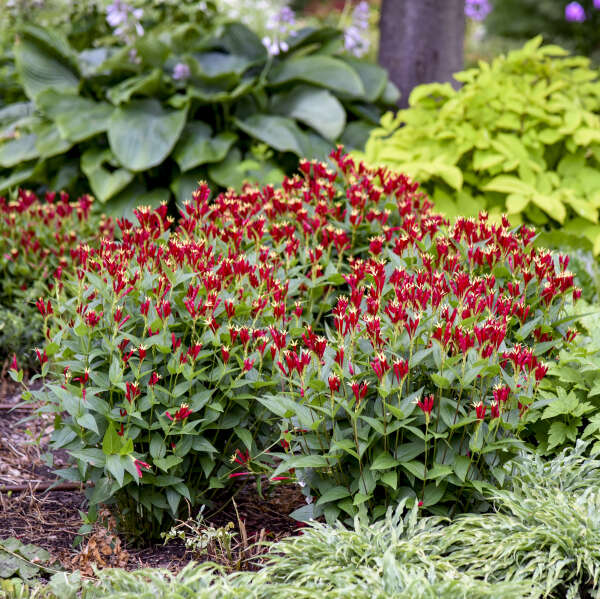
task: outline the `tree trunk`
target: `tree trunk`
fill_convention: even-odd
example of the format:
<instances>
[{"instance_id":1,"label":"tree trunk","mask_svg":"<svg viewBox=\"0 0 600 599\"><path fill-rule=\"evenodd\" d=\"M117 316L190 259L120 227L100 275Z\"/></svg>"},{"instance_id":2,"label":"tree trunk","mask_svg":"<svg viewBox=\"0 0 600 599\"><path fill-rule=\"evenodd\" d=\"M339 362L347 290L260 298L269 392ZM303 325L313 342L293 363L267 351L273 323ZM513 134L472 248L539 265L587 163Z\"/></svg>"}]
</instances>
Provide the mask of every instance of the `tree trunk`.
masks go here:
<instances>
[{"instance_id":1,"label":"tree trunk","mask_svg":"<svg viewBox=\"0 0 600 599\"><path fill-rule=\"evenodd\" d=\"M420 84L434 82L451 82L456 88L458 84L451 75L463 68L465 22L464 9L464 0L382 0L380 24L380 40L379 63L389 71L391 80L397 85L402 94L399 103L400 107L408 107L408 98L413 88Z\"/></svg>"}]
</instances>

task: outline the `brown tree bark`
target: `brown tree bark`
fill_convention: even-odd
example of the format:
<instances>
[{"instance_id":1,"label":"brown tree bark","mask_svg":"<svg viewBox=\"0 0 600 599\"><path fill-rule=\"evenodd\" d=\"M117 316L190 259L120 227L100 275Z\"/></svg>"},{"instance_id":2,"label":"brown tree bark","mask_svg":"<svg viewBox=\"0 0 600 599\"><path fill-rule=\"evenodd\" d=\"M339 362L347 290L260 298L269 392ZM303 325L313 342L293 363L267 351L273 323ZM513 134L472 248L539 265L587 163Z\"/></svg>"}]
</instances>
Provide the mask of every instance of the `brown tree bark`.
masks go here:
<instances>
[{"instance_id":1,"label":"brown tree bark","mask_svg":"<svg viewBox=\"0 0 600 599\"><path fill-rule=\"evenodd\" d=\"M406 107L411 90L419 84L434 82L451 82L456 88L458 84L451 75L463 68L464 40L465 27L464 0L382 0L380 23L380 36L379 63L388 70L392 81L397 85L402 94L399 103L400 107Z\"/></svg>"}]
</instances>

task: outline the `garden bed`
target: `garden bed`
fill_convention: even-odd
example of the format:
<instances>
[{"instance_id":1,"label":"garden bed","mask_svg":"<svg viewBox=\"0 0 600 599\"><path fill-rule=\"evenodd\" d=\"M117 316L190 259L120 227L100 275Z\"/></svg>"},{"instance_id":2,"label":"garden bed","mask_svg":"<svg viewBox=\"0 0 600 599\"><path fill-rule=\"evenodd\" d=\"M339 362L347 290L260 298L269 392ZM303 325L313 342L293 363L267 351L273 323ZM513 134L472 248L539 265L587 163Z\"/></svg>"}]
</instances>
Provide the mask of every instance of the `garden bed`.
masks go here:
<instances>
[{"instance_id":1,"label":"garden bed","mask_svg":"<svg viewBox=\"0 0 600 599\"><path fill-rule=\"evenodd\" d=\"M81 512L87 512L88 504L84 492L57 478L52 469L64 467L68 462L64 451L52 452L54 464L50 469L42 456L49 451L48 444L52 421L51 416L30 418L32 405L19 406L20 394L11 379L3 378L0 383L0 497L0 538L14 537L23 543L30 543L43 548L51 554L53 563L58 562L62 569L69 571L80 569L91 574L93 565L122 567L130 571L150 567L161 567L177 573L192 560L181 540L175 539L166 544L154 544L140 548L128 544L124 538L117 542L112 531L108 536L100 525L77 547L73 546L82 524ZM216 508L207 512L206 526L223 527L232 521L235 533L241 534L236 508L250 543L260 540L276 541L298 532L297 522L286 515L304 504L304 498L297 488L281 486L273 489L269 496L260 497L254 483L240 483L239 491L235 493L235 508L229 494L223 493L216 501ZM244 563L250 569L257 567L251 563ZM46 490L52 481L57 484ZM207 553L206 560L215 558Z\"/></svg>"}]
</instances>

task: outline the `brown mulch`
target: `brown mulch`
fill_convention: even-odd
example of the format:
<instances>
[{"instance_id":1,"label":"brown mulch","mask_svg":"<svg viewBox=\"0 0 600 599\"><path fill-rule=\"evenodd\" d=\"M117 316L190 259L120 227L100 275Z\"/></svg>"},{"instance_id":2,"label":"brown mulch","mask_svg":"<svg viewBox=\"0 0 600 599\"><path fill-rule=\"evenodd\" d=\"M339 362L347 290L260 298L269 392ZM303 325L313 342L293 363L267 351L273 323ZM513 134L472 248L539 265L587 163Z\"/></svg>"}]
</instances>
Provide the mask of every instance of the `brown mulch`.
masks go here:
<instances>
[{"instance_id":1,"label":"brown mulch","mask_svg":"<svg viewBox=\"0 0 600 599\"><path fill-rule=\"evenodd\" d=\"M127 545L124 539L119 539L109 525L108 530L98 525L79 547L74 548L73 544L82 523L79 511L87 512L87 501L81 489L69 490L34 491L37 486L57 479L52 470L66 466L68 462L66 452L54 452L51 467L45 461L52 425L52 415L31 418L31 409L27 407L16 410L7 409L18 404L20 396L19 387L3 376L0 380L0 489L17 485L27 485L27 490L16 492L0 492L0 539L15 537L25 543L32 543L45 549L67 570L79 569L88 574L92 574L92 564L102 567L113 566L124 567L130 570L148 567L161 567L176 571L186 565L191 558L181 540L175 539L165 545L159 544L138 548ZM264 497L260 497L253 482L240 487L232 502L231 494L223 494L215 500L215 509L205 511L205 522L218 528L232 522L240 540L244 536L249 544L261 540L273 541L298 533L297 523L286 515L305 503L299 487L281 486L273 488ZM250 559L244 567L255 567Z\"/></svg>"}]
</instances>

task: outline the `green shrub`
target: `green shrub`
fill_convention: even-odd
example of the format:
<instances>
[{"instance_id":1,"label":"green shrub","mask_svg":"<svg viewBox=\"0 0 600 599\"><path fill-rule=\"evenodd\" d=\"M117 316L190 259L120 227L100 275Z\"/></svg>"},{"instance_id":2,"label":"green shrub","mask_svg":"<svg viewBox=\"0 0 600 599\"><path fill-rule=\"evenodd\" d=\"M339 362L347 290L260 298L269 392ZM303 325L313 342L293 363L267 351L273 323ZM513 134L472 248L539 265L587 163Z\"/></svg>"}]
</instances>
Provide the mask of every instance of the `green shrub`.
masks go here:
<instances>
[{"instance_id":1,"label":"green shrub","mask_svg":"<svg viewBox=\"0 0 600 599\"><path fill-rule=\"evenodd\" d=\"M24 358L26 363L36 358L32 354L32 348L43 340L43 317L35 303L41 298L57 297L62 294L64 274L73 273L76 263L71 252L83 242L96 245L101 237L112 237L113 225L110 220L90 216L93 204L91 196L83 196L76 201L70 201L67 194L47 193L43 202L30 192L21 190L10 198L0 197L0 362L13 353L17 353Z\"/></svg>"},{"instance_id":2,"label":"green shrub","mask_svg":"<svg viewBox=\"0 0 600 599\"><path fill-rule=\"evenodd\" d=\"M155 534L180 512L183 497L192 504L210 501L210 491L244 478L270 474L271 481L297 479L316 500L307 515L355 515L362 504L374 518L404 497L416 498L431 510L462 509L471 499L471 490L505 477L501 465L520 449L521 415L534 398L547 367L542 360L558 351L567 326L560 318L569 295L578 296L564 258L532 247L533 230L462 218L449 227L407 177L357 165L339 149L332 156L337 172L320 163L301 161L301 175L283 181L282 188L245 189L240 196L230 191L209 202L209 189L204 184L184 206L177 231L170 234L166 207L136 209L139 226L120 219L122 241L104 241L98 251L78 250L82 266L71 288L72 300L56 302L46 352L54 358L42 370L48 389L37 395L56 416L52 445L69 451L77 465L63 474L70 479L95 482L89 493L91 504L113 500L129 528ZM553 342L537 343L533 334L538 326Z\"/></svg>"},{"instance_id":3,"label":"green shrub","mask_svg":"<svg viewBox=\"0 0 600 599\"><path fill-rule=\"evenodd\" d=\"M565 51L555 46L540 47L541 38L536 38L523 48L457 75L464 86L456 92L447 84L431 84L417 87L411 94L409 108L398 113L394 118L390 113L382 118L381 127L373 132L367 144L364 155L368 163L387 165L415 177L432 196L437 209L448 216L474 215L485 208L493 219L506 212L513 223L530 222L542 229L556 229L583 236L596 256L600 251L600 226L597 219L600 201L600 90L597 71L590 68L588 59L568 56Z\"/></svg>"},{"instance_id":4,"label":"green shrub","mask_svg":"<svg viewBox=\"0 0 600 599\"><path fill-rule=\"evenodd\" d=\"M127 44L109 37L94 40L94 47L81 48L81 40L71 41L53 30L23 23L16 30L15 42L11 50L24 101L0 107L0 191L19 184L48 186L71 191L90 191L111 212L121 215L137 203L157 205L173 195L180 200L189 197L200 179L210 179L216 187L241 187L243 180L266 182L280 181L284 173L296 168L299 156L325 157L339 139L360 148L370 127L378 122L384 108L394 104L398 93L381 67L345 55L340 31L329 27L303 28L287 38L288 50L271 57L258 36L240 22L215 23L191 19L175 12L180 3L168 3L163 19L146 17L159 9L146 6L139 21L128 25L147 28L142 36L124 33Z\"/></svg>"}]
</instances>

